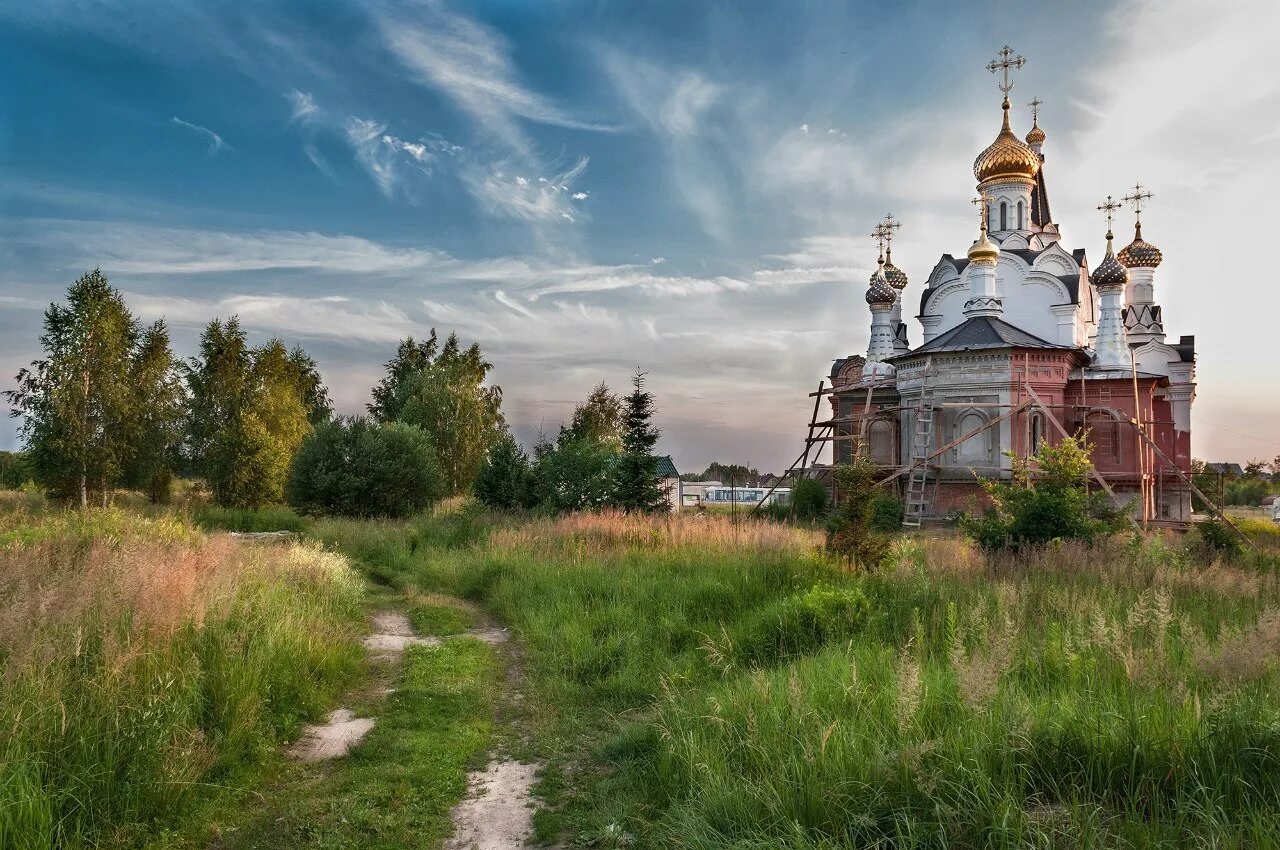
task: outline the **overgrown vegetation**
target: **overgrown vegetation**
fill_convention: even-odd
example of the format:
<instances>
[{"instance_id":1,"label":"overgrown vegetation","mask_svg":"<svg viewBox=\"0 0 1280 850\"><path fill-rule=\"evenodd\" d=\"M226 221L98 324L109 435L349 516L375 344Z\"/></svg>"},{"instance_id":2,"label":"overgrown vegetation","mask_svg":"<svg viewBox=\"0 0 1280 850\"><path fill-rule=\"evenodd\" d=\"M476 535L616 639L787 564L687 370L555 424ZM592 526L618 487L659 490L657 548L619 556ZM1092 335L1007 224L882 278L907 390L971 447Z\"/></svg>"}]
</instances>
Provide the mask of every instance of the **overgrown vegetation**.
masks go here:
<instances>
[{"instance_id":1,"label":"overgrown vegetation","mask_svg":"<svg viewBox=\"0 0 1280 850\"><path fill-rule=\"evenodd\" d=\"M1087 478L1091 465L1089 448L1082 437L1067 436L1055 444L1044 442L1034 456L1024 458L1012 454L1013 475L1011 481L987 480L982 484L993 505L980 518L964 517L960 525L985 549L1035 547L1063 540L1091 541L1120 530L1127 524L1127 506L1115 507L1105 491L1088 489Z\"/></svg>"},{"instance_id":2,"label":"overgrown vegetation","mask_svg":"<svg viewBox=\"0 0 1280 850\"><path fill-rule=\"evenodd\" d=\"M225 538L211 538L174 518L145 519L117 510L31 514L19 509L0 514L0 718L0 846L17 850L140 845L176 826L192 803L218 793L296 732L299 722L325 709L359 666L359 583L343 557L307 545L245 547Z\"/></svg>"},{"instance_id":3,"label":"overgrown vegetation","mask_svg":"<svg viewBox=\"0 0 1280 850\"><path fill-rule=\"evenodd\" d=\"M991 555L956 537L895 541L874 573L846 573L826 559L816 532L713 516L656 518L610 513L477 528L474 513L401 524L323 523L316 530L405 586L456 593L480 602L513 627L522 644L536 726L533 747L550 765L541 789L550 805L538 817L541 837L584 846L785 847L938 846L1158 846L1194 842L1261 847L1280 840L1280 756L1274 737L1280 693L1280 587L1274 574L1215 561L1207 567L1164 539L1106 539Z\"/></svg>"}]
</instances>

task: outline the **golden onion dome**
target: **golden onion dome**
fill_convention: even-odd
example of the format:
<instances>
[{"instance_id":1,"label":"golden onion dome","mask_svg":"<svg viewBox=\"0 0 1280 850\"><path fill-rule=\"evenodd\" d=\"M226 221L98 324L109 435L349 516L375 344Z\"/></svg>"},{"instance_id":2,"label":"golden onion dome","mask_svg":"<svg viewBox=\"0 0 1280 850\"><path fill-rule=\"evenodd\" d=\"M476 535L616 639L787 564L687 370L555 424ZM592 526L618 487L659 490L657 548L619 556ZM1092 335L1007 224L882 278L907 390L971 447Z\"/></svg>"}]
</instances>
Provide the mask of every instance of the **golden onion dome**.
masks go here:
<instances>
[{"instance_id":1,"label":"golden onion dome","mask_svg":"<svg viewBox=\"0 0 1280 850\"><path fill-rule=\"evenodd\" d=\"M1011 177L1034 179L1040 167L1040 160L1037 154L1012 132L1009 117L1010 102L1005 98L1003 105L1003 123L1002 128L995 141L982 152L975 160L973 169L976 179L981 183L998 178Z\"/></svg>"},{"instance_id":2,"label":"golden onion dome","mask_svg":"<svg viewBox=\"0 0 1280 850\"><path fill-rule=\"evenodd\" d=\"M891 252L891 248L887 251L884 269L884 275L889 285L898 290L905 289L908 285L909 281L907 275L899 268L892 263Z\"/></svg>"},{"instance_id":3,"label":"golden onion dome","mask_svg":"<svg viewBox=\"0 0 1280 850\"><path fill-rule=\"evenodd\" d=\"M889 284L884 272L882 264L871 277L869 286L865 296L867 303L873 307L880 306L892 306L898 296L895 289Z\"/></svg>"},{"instance_id":4,"label":"golden onion dome","mask_svg":"<svg viewBox=\"0 0 1280 850\"><path fill-rule=\"evenodd\" d=\"M985 225L981 229L979 239L974 242L968 251L968 256L971 262L995 264L998 260L999 254L999 249L997 245L989 240Z\"/></svg>"},{"instance_id":5,"label":"golden onion dome","mask_svg":"<svg viewBox=\"0 0 1280 850\"><path fill-rule=\"evenodd\" d=\"M1144 240L1141 231L1141 221L1135 224L1135 236L1133 241L1119 252L1118 261L1128 268L1156 268L1162 263L1162 252L1154 245Z\"/></svg>"},{"instance_id":6,"label":"golden onion dome","mask_svg":"<svg viewBox=\"0 0 1280 850\"><path fill-rule=\"evenodd\" d=\"M1091 275L1091 282L1098 287L1107 287L1122 286L1128 282L1129 278L1128 269L1118 260L1113 252L1113 235L1110 229L1107 233L1107 249L1103 260Z\"/></svg>"},{"instance_id":7,"label":"golden onion dome","mask_svg":"<svg viewBox=\"0 0 1280 850\"><path fill-rule=\"evenodd\" d=\"M1033 122L1033 126L1026 136L1026 142L1029 146L1043 144L1046 138L1046 134L1042 129L1038 127L1038 123Z\"/></svg>"}]
</instances>

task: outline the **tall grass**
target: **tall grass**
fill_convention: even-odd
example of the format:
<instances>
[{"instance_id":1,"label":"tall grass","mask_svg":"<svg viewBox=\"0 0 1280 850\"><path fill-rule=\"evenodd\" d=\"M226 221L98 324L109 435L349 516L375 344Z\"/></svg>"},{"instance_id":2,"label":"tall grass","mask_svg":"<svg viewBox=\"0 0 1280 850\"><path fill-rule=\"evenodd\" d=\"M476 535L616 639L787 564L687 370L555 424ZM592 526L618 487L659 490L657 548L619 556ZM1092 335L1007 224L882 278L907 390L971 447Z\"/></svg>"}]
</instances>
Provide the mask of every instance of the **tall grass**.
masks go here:
<instances>
[{"instance_id":1,"label":"tall grass","mask_svg":"<svg viewBox=\"0 0 1280 850\"><path fill-rule=\"evenodd\" d=\"M130 846L173 822L186 805L261 758L295 730L300 720L325 708L358 665L359 583L343 558L311 546L246 546L224 537L209 537L174 518L149 519L113 510L32 515L9 511L0 517L0 844L9 848Z\"/></svg>"},{"instance_id":2,"label":"tall grass","mask_svg":"<svg viewBox=\"0 0 1280 850\"><path fill-rule=\"evenodd\" d=\"M543 787L553 803L540 817L542 835L602 846L831 848L873 846L1269 846L1280 842L1280 587L1263 562L1203 564L1172 538L1120 538L1091 547L1064 545L1014 558L988 558L964 540L946 536L899 540L888 566L872 574L847 574L823 558L815 535L764 522L738 525L716 517L659 518L582 515L483 529L482 519L439 516L409 524L322 524L317 530L398 584L461 594L481 602L513 626L525 648L525 667L542 714L539 736L552 769Z\"/></svg>"}]
</instances>

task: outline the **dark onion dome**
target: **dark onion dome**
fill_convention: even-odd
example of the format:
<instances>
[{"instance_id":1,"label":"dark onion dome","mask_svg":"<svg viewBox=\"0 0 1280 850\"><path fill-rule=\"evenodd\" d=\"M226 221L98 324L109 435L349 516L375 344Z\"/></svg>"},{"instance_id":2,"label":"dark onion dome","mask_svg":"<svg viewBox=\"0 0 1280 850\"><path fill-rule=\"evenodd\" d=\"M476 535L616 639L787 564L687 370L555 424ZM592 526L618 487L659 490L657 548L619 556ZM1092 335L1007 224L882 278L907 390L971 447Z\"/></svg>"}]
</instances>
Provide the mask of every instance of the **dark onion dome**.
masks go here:
<instances>
[{"instance_id":1,"label":"dark onion dome","mask_svg":"<svg viewBox=\"0 0 1280 850\"><path fill-rule=\"evenodd\" d=\"M1118 261L1113 252L1112 244L1113 234L1108 230L1107 237L1107 247L1106 254L1103 260L1091 275L1091 280L1094 285L1100 287L1121 286L1127 283L1129 278L1128 269Z\"/></svg>"},{"instance_id":2,"label":"dark onion dome","mask_svg":"<svg viewBox=\"0 0 1280 850\"><path fill-rule=\"evenodd\" d=\"M891 252L891 248L889 248L886 254L884 270L884 274L887 281L894 289L901 290L907 288L909 281L907 275L892 263Z\"/></svg>"},{"instance_id":3,"label":"dark onion dome","mask_svg":"<svg viewBox=\"0 0 1280 850\"><path fill-rule=\"evenodd\" d=\"M889 284L882 267L878 269L871 277L869 286L865 296L868 304L872 306L892 306L897 297L897 291Z\"/></svg>"},{"instance_id":4,"label":"dark onion dome","mask_svg":"<svg viewBox=\"0 0 1280 850\"><path fill-rule=\"evenodd\" d=\"M1119 252L1118 259L1123 265L1129 268L1156 268L1162 263L1162 253L1156 246L1144 240L1141 231L1141 221L1135 223L1135 236L1133 241Z\"/></svg>"},{"instance_id":5,"label":"dark onion dome","mask_svg":"<svg viewBox=\"0 0 1280 850\"><path fill-rule=\"evenodd\" d=\"M1007 96L1003 103L1003 123L1002 128L995 141L982 152L975 160L973 169L976 179L981 183L998 178L1011 177L1034 179L1040 167L1040 157L1011 131L1009 116L1010 105Z\"/></svg>"}]
</instances>

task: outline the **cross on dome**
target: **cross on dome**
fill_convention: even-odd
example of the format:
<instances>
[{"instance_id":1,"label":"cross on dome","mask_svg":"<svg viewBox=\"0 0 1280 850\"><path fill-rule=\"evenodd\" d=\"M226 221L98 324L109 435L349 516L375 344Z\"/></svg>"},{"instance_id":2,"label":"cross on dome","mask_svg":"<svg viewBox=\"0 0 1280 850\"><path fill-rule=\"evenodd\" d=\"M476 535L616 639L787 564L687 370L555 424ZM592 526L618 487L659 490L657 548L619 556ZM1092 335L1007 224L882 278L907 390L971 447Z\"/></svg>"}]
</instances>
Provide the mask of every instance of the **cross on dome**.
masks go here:
<instances>
[{"instance_id":1,"label":"cross on dome","mask_svg":"<svg viewBox=\"0 0 1280 850\"><path fill-rule=\"evenodd\" d=\"M1114 201L1111 195L1108 195L1106 201L1096 207L1097 210L1105 212L1108 224L1108 233L1107 237L1109 240L1113 238L1112 233L1113 219L1115 210L1121 208L1122 204Z\"/></svg>"},{"instance_id":2,"label":"cross on dome","mask_svg":"<svg viewBox=\"0 0 1280 850\"><path fill-rule=\"evenodd\" d=\"M1010 71L1012 69L1020 69L1027 61L1022 55L1015 56L1013 51L1007 44L998 51L999 61L993 59L986 67L993 75L999 70L1002 74L1002 81L999 86L1000 90L1007 96L1014 86Z\"/></svg>"},{"instance_id":3,"label":"cross on dome","mask_svg":"<svg viewBox=\"0 0 1280 850\"><path fill-rule=\"evenodd\" d=\"M1146 201L1154 197L1153 193L1144 190L1144 187L1140 183L1136 183L1131 193L1123 197L1122 201L1129 204L1135 213L1135 217L1140 221L1140 215L1144 208Z\"/></svg>"}]
</instances>

